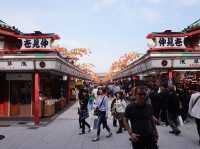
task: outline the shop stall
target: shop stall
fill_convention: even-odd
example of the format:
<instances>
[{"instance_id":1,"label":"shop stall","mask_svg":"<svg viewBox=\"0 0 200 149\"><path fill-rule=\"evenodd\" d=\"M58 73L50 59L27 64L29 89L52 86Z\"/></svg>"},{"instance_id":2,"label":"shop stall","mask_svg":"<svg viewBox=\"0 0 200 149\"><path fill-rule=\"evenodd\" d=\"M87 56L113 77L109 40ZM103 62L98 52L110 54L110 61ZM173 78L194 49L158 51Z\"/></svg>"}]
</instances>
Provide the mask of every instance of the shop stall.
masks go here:
<instances>
[{"instance_id":1,"label":"shop stall","mask_svg":"<svg viewBox=\"0 0 200 149\"><path fill-rule=\"evenodd\" d=\"M10 118L33 117L36 124L39 124L39 117L48 117L53 115L57 112L61 110L69 103L71 94L70 93L70 89L71 77L83 79L90 79L90 76L81 71L79 68L70 63L58 53L52 45L54 41L59 39L58 35L52 33L46 34L42 33L39 31L32 33L27 34L23 33L17 29L12 27L1 21L0 22L0 86L1 90L0 95L0 119L5 117Z\"/></svg>"},{"instance_id":2,"label":"shop stall","mask_svg":"<svg viewBox=\"0 0 200 149\"><path fill-rule=\"evenodd\" d=\"M169 30L162 32L155 32L147 35L148 44L149 48L146 54L145 54L140 58L131 64L125 69L113 76L114 80L130 77L138 76L143 79L144 78L151 78L148 80L154 80L167 81L173 83L178 83L188 81L192 82L194 84L199 84L200 64L200 26L197 22L185 29L181 32L173 32Z\"/></svg>"}]
</instances>

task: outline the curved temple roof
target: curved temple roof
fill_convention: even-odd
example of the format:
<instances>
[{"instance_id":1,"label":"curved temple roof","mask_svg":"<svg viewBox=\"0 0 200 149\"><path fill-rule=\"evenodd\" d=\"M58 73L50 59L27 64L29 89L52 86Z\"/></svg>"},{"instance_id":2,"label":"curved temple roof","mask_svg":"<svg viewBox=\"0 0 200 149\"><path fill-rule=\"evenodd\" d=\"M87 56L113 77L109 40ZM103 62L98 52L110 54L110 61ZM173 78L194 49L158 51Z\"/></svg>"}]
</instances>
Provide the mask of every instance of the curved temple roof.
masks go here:
<instances>
[{"instance_id":1,"label":"curved temple roof","mask_svg":"<svg viewBox=\"0 0 200 149\"><path fill-rule=\"evenodd\" d=\"M199 28L200 28L200 19L199 19L193 23L183 30L185 32L191 31L196 29Z\"/></svg>"}]
</instances>

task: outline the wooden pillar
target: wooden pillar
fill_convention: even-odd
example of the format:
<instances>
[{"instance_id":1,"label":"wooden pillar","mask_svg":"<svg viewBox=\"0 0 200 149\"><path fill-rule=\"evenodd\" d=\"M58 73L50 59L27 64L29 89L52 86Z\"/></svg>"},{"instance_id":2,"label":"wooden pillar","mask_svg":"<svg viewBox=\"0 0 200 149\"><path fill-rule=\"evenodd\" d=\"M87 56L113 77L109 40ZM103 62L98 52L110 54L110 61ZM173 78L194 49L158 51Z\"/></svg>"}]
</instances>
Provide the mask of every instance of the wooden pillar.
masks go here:
<instances>
[{"instance_id":1,"label":"wooden pillar","mask_svg":"<svg viewBox=\"0 0 200 149\"><path fill-rule=\"evenodd\" d=\"M35 72L34 77L34 122L36 126L37 124L37 127L40 123L40 118L39 114L40 110L39 111L40 106L39 95L39 85L40 77L38 72Z\"/></svg>"},{"instance_id":2,"label":"wooden pillar","mask_svg":"<svg viewBox=\"0 0 200 149\"><path fill-rule=\"evenodd\" d=\"M71 77L72 76L68 75L67 80L67 92L66 103L68 104L70 100L71 94L70 87Z\"/></svg>"}]
</instances>

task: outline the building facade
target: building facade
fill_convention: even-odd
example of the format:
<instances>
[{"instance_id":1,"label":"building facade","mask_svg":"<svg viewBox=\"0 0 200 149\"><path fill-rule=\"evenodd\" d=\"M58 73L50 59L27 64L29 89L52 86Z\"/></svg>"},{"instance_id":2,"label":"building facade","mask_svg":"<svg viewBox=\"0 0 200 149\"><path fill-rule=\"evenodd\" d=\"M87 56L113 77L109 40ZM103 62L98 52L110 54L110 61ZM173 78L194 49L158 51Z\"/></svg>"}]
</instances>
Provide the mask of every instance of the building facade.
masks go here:
<instances>
[{"instance_id":1,"label":"building facade","mask_svg":"<svg viewBox=\"0 0 200 149\"><path fill-rule=\"evenodd\" d=\"M56 110L58 110L62 107L63 108L69 101L70 97L70 78L73 77L83 79L90 79L90 76L81 71L79 68L70 63L57 52L53 46L54 41L60 38L57 34L51 33L45 34L39 31L32 33L25 34L20 31L14 27L10 26L4 22L0 20L0 90L0 118L11 117L26 117L33 118L38 125L39 121L39 118L45 116L50 116L54 114ZM56 107L55 107L57 103L57 109Z\"/></svg>"}]
</instances>

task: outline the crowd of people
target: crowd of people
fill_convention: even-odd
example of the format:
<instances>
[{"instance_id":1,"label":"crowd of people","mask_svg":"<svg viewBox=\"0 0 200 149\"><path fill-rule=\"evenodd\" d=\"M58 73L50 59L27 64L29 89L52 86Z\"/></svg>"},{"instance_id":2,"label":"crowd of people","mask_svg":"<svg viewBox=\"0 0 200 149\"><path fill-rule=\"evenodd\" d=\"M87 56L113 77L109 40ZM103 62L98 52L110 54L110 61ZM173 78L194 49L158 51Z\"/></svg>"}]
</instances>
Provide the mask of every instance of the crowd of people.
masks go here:
<instances>
[{"instance_id":1,"label":"crowd of people","mask_svg":"<svg viewBox=\"0 0 200 149\"><path fill-rule=\"evenodd\" d=\"M93 111L97 117L97 133L96 137L91 140L94 141L100 141L101 124L106 129L108 133L107 137L111 137L112 135L111 129L107 122L108 113L111 112L113 120L113 127L118 127L117 134L127 131L129 135L129 139L132 143L133 149L157 149L158 147L157 143L159 136L156 125L170 126L171 130L168 132L177 136L181 133L179 126L190 122L194 117L197 128L197 130L199 137L199 145L200 143L200 92L186 85L175 85L163 82L164 83L158 83L153 81L146 83L139 83L128 80L123 81L125 82L120 82L110 83L99 87L84 85L79 91L79 102L80 106L78 111L80 128L82 129L80 135L85 134L85 126L89 127L88 128L88 132L90 132L92 127L90 125L86 120L89 116L89 111ZM111 103L111 106L108 104Z\"/></svg>"}]
</instances>

